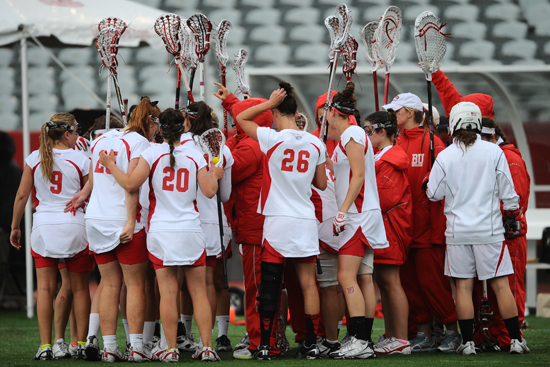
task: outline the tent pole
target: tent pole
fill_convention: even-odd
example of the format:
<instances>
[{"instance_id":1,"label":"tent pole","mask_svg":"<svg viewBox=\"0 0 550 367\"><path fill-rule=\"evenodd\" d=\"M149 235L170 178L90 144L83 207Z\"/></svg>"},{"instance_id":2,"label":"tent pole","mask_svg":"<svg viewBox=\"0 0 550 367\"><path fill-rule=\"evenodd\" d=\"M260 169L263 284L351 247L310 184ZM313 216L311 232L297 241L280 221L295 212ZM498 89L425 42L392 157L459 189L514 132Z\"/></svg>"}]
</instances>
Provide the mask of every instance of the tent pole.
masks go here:
<instances>
[{"instance_id":1,"label":"tent pole","mask_svg":"<svg viewBox=\"0 0 550 367\"><path fill-rule=\"evenodd\" d=\"M28 78L28 68L27 45L26 33L23 29L23 37L20 42L21 72L22 110L23 144L23 159L30 155L30 136L29 123ZM34 288L33 281L33 261L31 253L31 244L30 240L32 224L31 220L32 215L31 201L29 197L25 209L25 247L26 281L27 311L28 318L34 318L34 301L33 292Z\"/></svg>"}]
</instances>

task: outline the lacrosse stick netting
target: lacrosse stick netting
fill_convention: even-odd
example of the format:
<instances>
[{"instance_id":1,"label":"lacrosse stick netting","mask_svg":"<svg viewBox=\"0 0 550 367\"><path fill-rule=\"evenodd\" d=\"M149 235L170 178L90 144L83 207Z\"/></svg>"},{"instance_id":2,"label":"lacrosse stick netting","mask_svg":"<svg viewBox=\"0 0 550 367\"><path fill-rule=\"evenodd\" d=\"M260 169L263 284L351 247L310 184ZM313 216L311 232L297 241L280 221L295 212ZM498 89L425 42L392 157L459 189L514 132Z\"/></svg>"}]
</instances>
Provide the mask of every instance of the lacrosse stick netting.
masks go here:
<instances>
[{"instance_id":1,"label":"lacrosse stick netting","mask_svg":"<svg viewBox=\"0 0 550 367\"><path fill-rule=\"evenodd\" d=\"M301 131L306 131L308 126L308 120L306 116L302 113L300 112L299 111L298 116L296 119L296 123L298 127Z\"/></svg>"},{"instance_id":2,"label":"lacrosse stick netting","mask_svg":"<svg viewBox=\"0 0 550 367\"><path fill-rule=\"evenodd\" d=\"M210 49L210 36L212 29L212 24L204 14L194 14L187 19L187 25L193 34L195 41L195 53L198 59L200 68L200 97L203 102L205 99L205 86L204 57Z\"/></svg>"},{"instance_id":3,"label":"lacrosse stick netting","mask_svg":"<svg viewBox=\"0 0 550 367\"><path fill-rule=\"evenodd\" d=\"M441 31L446 24L441 25L439 19L431 11L425 11L416 18L415 25L415 43L417 55L422 69L426 75L426 79L431 81L431 74L441 67L441 61L445 55L447 47L445 38L451 35Z\"/></svg>"},{"instance_id":4,"label":"lacrosse stick netting","mask_svg":"<svg viewBox=\"0 0 550 367\"><path fill-rule=\"evenodd\" d=\"M353 36L349 35L348 36L347 40L341 49L343 62L342 68L344 76L345 74L346 81L350 81L352 78L354 73L357 66L357 59L356 59L358 47L358 43Z\"/></svg>"},{"instance_id":5,"label":"lacrosse stick netting","mask_svg":"<svg viewBox=\"0 0 550 367\"><path fill-rule=\"evenodd\" d=\"M226 88L226 67L228 59L227 48L227 41L228 35L232 27L232 25L229 21L224 19L220 23L214 30L212 35L215 42L215 46L214 50L221 70L221 84ZM224 131L225 136L228 137L228 114L226 109L223 109Z\"/></svg>"},{"instance_id":6,"label":"lacrosse stick netting","mask_svg":"<svg viewBox=\"0 0 550 367\"><path fill-rule=\"evenodd\" d=\"M376 32L376 47L382 63L386 70L386 76L384 94L384 104L388 104L389 78L390 70L395 58L400 39L402 23L402 17L401 10L395 6L389 6L386 10L380 20L378 28Z\"/></svg>"},{"instance_id":7,"label":"lacrosse stick netting","mask_svg":"<svg viewBox=\"0 0 550 367\"><path fill-rule=\"evenodd\" d=\"M233 69L235 73L237 85L237 88L235 92L235 97L242 93L245 99L250 98L250 87L246 84L245 79L244 67L248 59L248 52L244 49L240 49L237 54L235 60L233 64Z\"/></svg>"},{"instance_id":8,"label":"lacrosse stick netting","mask_svg":"<svg viewBox=\"0 0 550 367\"><path fill-rule=\"evenodd\" d=\"M223 134L218 128L213 128L206 131L200 136L199 140L199 144L204 153L208 155L210 163L214 158L218 158L218 160L215 164L216 167L223 167L223 148L225 144L225 138Z\"/></svg>"},{"instance_id":9,"label":"lacrosse stick netting","mask_svg":"<svg viewBox=\"0 0 550 367\"><path fill-rule=\"evenodd\" d=\"M118 50L118 44L122 35L127 27L126 23L122 20L115 17L106 17L98 25L98 35L94 43L100 54L102 64L101 68L106 67L109 71L106 104L106 128L109 129L110 119L111 97L111 77L115 84L118 102L121 112L121 116L125 125L127 124L125 111L116 76L118 64L117 56Z\"/></svg>"},{"instance_id":10,"label":"lacrosse stick netting","mask_svg":"<svg viewBox=\"0 0 550 367\"><path fill-rule=\"evenodd\" d=\"M365 47L366 51L365 59L370 63L372 67L374 92L375 102L375 110L379 111L380 106L379 101L377 79L377 71L382 65L376 46L376 32L379 25L379 21L374 21L367 24L360 32L361 40Z\"/></svg>"}]
</instances>

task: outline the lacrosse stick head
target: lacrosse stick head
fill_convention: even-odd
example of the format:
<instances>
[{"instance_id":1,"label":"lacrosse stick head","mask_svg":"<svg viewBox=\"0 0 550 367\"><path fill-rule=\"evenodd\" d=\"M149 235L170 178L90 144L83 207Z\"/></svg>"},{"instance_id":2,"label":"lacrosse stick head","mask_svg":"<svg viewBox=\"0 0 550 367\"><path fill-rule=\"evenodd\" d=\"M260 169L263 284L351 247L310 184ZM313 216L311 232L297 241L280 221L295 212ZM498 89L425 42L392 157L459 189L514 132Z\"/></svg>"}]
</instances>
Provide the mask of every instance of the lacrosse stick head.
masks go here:
<instances>
[{"instance_id":1,"label":"lacrosse stick head","mask_svg":"<svg viewBox=\"0 0 550 367\"><path fill-rule=\"evenodd\" d=\"M298 127L301 131L306 131L308 126L308 120L306 116L302 113L298 113L298 117L296 119L296 123Z\"/></svg>"},{"instance_id":2,"label":"lacrosse stick head","mask_svg":"<svg viewBox=\"0 0 550 367\"><path fill-rule=\"evenodd\" d=\"M199 61L203 61L204 57L210 48L210 36L212 29L212 24L205 15L201 14L192 14L187 20L187 25L191 31L195 41L195 53Z\"/></svg>"},{"instance_id":3,"label":"lacrosse stick head","mask_svg":"<svg viewBox=\"0 0 550 367\"><path fill-rule=\"evenodd\" d=\"M223 19L219 24L212 33L213 38L215 42L215 46L214 50L219 63L222 67L226 67L228 59L227 48L227 41L228 35L232 28L232 24L227 20Z\"/></svg>"},{"instance_id":4,"label":"lacrosse stick head","mask_svg":"<svg viewBox=\"0 0 550 367\"><path fill-rule=\"evenodd\" d=\"M109 69L112 73L116 73L116 69L118 65L117 57L118 49L118 44L122 35L127 27L126 23L121 19L114 17L106 17L98 25L98 35L94 43L99 52L103 66Z\"/></svg>"},{"instance_id":5,"label":"lacrosse stick head","mask_svg":"<svg viewBox=\"0 0 550 367\"><path fill-rule=\"evenodd\" d=\"M333 15L329 16L325 19L325 25L329 32L331 41L329 52L329 58L331 62L333 61L334 57L334 53L336 48L335 45L336 40L338 36L339 25L339 21L337 17Z\"/></svg>"},{"instance_id":6,"label":"lacrosse stick head","mask_svg":"<svg viewBox=\"0 0 550 367\"><path fill-rule=\"evenodd\" d=\"M337 50L344 46L347 41L349 33L350 28L353 22L353 19L350 11L346 4L339 4L336 9L336 16L338 20L339 24L337 36L335 42L335 47Z\"/></svg>"},{"instance_id":7,"label":"lacrosse stick head","mask_svg":"<svg viewBox=\"0 0 550 367\"><path fill-rule=\"evenodd\" d=\"M427 80L431 80L431 74L441 67L441 61L446 54L446 42L445 37L448 37L448 34L444 34L441 30L446 24L441 25L439 18L429 11L425 11L416 18L415 25L415 43L417 55L422 69L426 76Z\"/></svg>"},{"instance_id":8,"label":"lacrosse stick head","mask_svg":"<svg viewBox=\"0 0 550 367\"><path fill-rule=\"evenodd\" d=\"M237 54L235 60L233 64L233 69L236 75L237 89L234 95L237 95L241 93L250 97L250 87L246 83L244 77L244 67L248 59L248 52L244 49L240 49Z\"/></svg>"},{"instance_id":9,"label":"lacrosse stick head","mask_svg":"<svg viewBox=\"0 0 550 367\"><path fill-rule=\"evenodd\" d=\"M197 67L199 61L197 55L195 51L195 39L191 31L187 25L187 19L182 19L179 31L179 37L181 44L180 58L182 61L186 69L195 68Z\"/></svg>"},{"instance_id":10,"label":"lacrosse stick head","mask_svg":"<svg viewBox=\"0 0 550 367\"><path fill-rule=\"evenodd\" d=\"M345 75L346 81L350 81L352 78L356 68L357 64L356 55L357 57L358 43L354 37L348 34L348 37L346 42L341 49L343 61L342 69L343 67L343 74Z\"/></svg>"},{"instance_id":11,"label":"lacrosse stick head","mask_svg":"<svg viewBox=\"0 0 550 367\"><path fill-rule=\"evenodd\" d=\"M389 72L389 70L393 64L397 51L400 39L402 23L402 17L401 10L395 6L389 6L386 10L380 20L378 28L376 32L376 46L382 65L386 68L386 72Z\"/></svg>"},{"instance_id":12,"label":"lacrosse stick head","mask_svg":"<svg viewBox=\"0 0 550 367\"><path fill-rule=\"evenodd\" d=\"M163 41L165 45L166 50L172 55L176 57L180 56L181 48L180 31L181 23L181 19L178 15L174 14L166 14L159 16L155 22L154 27L155 32L160 36Z\"/></svg>"},{"instance_id":13,"label":"lacrosse stick head","mask_svg":"<svg viewBox=\"0 0 550 367\"><path fill-rule=\"evenodd\" d=\"M365 59L370 63L373 68L373 72L379 69L381 65L380 57L377 51L376 44L376 32L379 25L379 21L373 21L364 26L360 32L361 40L366 50L366 54Z\"/></svg>"},{"instance_id":14,"label":"lacrosse stick head","mask_svg":"<svg viewBox=\"0 0 550 367\"><path fill-rule=\"evenodd\" d=\"M216 167L223 167L223 148L225 144L225 138L221 130L217 128L213 128L206 131L200 135L199 140L199 144L204 153L208 155L209 162L213 162Z\"/></svg>"}]
</instances>

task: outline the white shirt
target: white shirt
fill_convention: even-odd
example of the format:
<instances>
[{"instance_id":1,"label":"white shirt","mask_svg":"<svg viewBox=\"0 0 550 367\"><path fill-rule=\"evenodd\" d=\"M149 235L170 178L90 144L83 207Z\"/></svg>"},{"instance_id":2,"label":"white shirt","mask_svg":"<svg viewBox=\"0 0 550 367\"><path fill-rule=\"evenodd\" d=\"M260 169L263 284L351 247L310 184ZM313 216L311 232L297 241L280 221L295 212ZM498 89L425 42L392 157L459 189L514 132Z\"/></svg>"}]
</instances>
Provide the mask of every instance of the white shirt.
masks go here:
<instances>
[{"instance_id":1,"label":"white shirt","mask_svg":"<svg viewBox=\"0 0 550 367\"><path fill-rule=\"evenodd\" d=\"M87 157L90 158L90 142L86 139L81 136L79 136L75 145L74 150L80 151L83 154Z\"/></svg>"},{"instance_id":2,"label":"white shirt","mask_svg":"<svg viewBox=\"0 0 550 367\"><path fill-rule=\"evenodd\" d=\"M311 199L315 206L315 213L318 221L319 239L330 246L332 248L337 251L339 248L339 238L333 235L332 223L339 209L336 202L334 187L335 189L335 181L334 176L330 170L326 167L327 187L323 192L312 185L312 195Z\"/></svg>"},{"instance_id":3,"label":"white shirt","mask_svg":"<svg viewBox=\"0 0 550 367\"><path fill-rule=\"evenodd\" d=\"M25 163L32 169L35 190L38 203L36 210L33 216L33 228L46 224L79 223L84 225L84 217L82 208L77 209L74 216L72 212L63 213L66 204L75 195L80 191L83 186L83 178L89 174L90 161L86 156L79 152L71 149L59 150L61 149L53 149L53 173L51 181L43 178L42 167L40 155L38 150L34 151L25 159Z\"/></svg>"},{"instance_id":4,"label":"white shirt","mask_svg":"<svg viewBox=\"0 0 550 367\"><path fill-rule=\"evenodd\" d=\"M361 213L370 210L380 210L378 192L376 182L375 164L372 146L368 137L365 133L363 129L358 126L349 126L342 135L339 142L335 148L333 154L332 159L334 163L335 187L335 192L338 208L340 208L345 200L349 187L349 183L351 179L351 170L349 160L345 148L349 141L352 140L364 147L365 159L365 172L364 183L358 195L348 211L348 213Z\"/></svg>"},{"instance_id":5,"label":"white shirt","mask_svg":"<svg viewBox=\"0 0 550 367\"><path fill-rule=\"evenodd\" d=\"M438 201L445 198L445 206L444 211L447 218L446 238L449 245L471 245L496 243L504 240L504 231L500 206L501 199L505 210L514 210L519 208L519 197L515 191L508 164L503 151L495 144L484 141L477 134L477 139L473 145L465 149L463 145L459 146L454 143L438 155L430 174L427 192L428 198L433 201Z\"/></svg>"},{"instance_id":6,"label":"white shirt","mask_svg":"<svg viewBox=\"0 0 550 367\"><path fill-rule=\"evenodd\" d=\"M290 129L286 129L278 132L266 127L259 127L256 132L261 151L266 155L264 177L260 197L258 212L267 216L288 216L307 219L316 219L314 206L310 199L312 182L317 166L325 163L326 148L318 138L306 132Z\"/></svg>"},{"instance_id":7,"label":"white shirt","mask_svg":"<svg viewBox=\"0 0 550 367\"><path fill-rule=\"evenodd\" d=\"M149 184L150 196L148 227L148 232L160 232L164 231L173 232L185 231L194 232L202 232L200 224L199 210L196 203L198 186L197 181L197 172L208 165L202 154L185 146L177 146L173 152L176 162L174 169L170 168L170 160L169 147L167 143L153 145L142 153L142 157L146 160L150 167Z\"/></svg>"},{"instance_id":8,"label":"white shirt","mask_svg":"<svg viewBox=\"0 0 550 367\"><path fill-rule=\"evenodd\" d=\"M110 220L127 221L125 197L125 190L119 185L111 174L109 170L102 166L99 160L99 155L101 151L105 151L108 155L112 149L116 156L116 164L122 172L127 173L130 161L135 158L139 158L142 152L149 147L149 141L138 133L134 132L122 132L115 130L110 130L94 141L91 150L91 155L93 167L93 188L86 214L86 219L91 219L108 221ZM144 227L140 222L141 216L140 205L138 205L136 221L135 233Z\"/></svg>"}]
</instances>

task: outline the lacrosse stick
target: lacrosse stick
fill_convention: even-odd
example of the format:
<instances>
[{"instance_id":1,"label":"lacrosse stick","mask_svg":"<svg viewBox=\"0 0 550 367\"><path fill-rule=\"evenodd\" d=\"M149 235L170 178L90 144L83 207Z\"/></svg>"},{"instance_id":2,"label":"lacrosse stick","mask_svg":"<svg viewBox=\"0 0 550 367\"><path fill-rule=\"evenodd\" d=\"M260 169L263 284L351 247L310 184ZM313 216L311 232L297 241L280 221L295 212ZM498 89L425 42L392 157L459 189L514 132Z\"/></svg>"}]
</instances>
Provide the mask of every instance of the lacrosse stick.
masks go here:
<instances>
[{"instance_id":1,"label":"lacrosse stick","mask_svg":"<svg viewBox=\"0 0 550 367\"><path fill-rule=\"evenodd\" d=\"M434 130L432 104L432 73L439 69L441 65L441 61L446 52L446 44L445 37L449 37L450 34L444 34L441 30L446 24L441 25L439 20L431 11L425 11L416 18L415 25L415 43L417 55L422 69L426 77L428 94L428 120L427 122L430 133L431 168L435 162L434 143Z\"/></svg>"},{"instance_id":2,"label":"lacrosse stick","mask_svg":"<svg viewBox=\"0 0 550 367\"><path fill-rule=\"evenodd\" d=\"M490 334L488 324L493 318L493 312L491 308L490 302L488 298L487 285L487 281L483 279L482 283L483 287L483 295L478 313L479 326L476 331L477 335L482 334L483 338L483 342L479 346L483 351L488 352L493 352L500 351L499 345Z\"/></svg>"},{"instance_id":3,"label":"lacrosse stick","mask_svg":"<svg viewBox=\"0 0 550 367\"><path fill-rule=\"evenodd\" d=\"M215 42L215 46L214 50L221 69L221 84L226 88L226 65L228 60L227 47L227 38L230 31L232 27L232 25L229 21L224 19L220 22L218 26L213 32L213 37ZM228 119L227 110L223 108L224 132L225 136L228 137Z\"/></svg>"},{"instance_id":4,"label":"lacrosse stick","mask_svg":"<svg viewBox=\"0 0 550 367\"><path fill-rule=\"evenodd\" d=\"M233 64L233 69L236 76L237 88L234 94L237 95L241 93L243 94L244 99L250 98L250 87L245 83L244 76L244 67L248 59L248 52L244 49L240 49Z\"/></svg>"},{"instance_id":5,"label":"lacrosse stick","mask_svg":"<svg viewBox=\"0 0 550 367\"><path fill-rule=\"evenodd\" d=\"M384 104L388 104L390 70L395 58L400 39L402 20L401 10L395 6L389 6L386 10L380 20L378 28L376 32L376 40L375 44L382 64L386 70L385 75Z\"/></svg>"},{"instance_id":6,"label":"lacrosse stick","mask_svg":"<svg viewBox=\"0 0 550 367\"><path fill-rule=\"evenodd\" d=\"M347 82L351 80L355 71L357 64L356 56L358 48L358 44L354 37L349 34L346 42L342 47L342 56L343 62L342 69Z\"/></svg>"},{"instance_id":7,"label":"lacrosse stick","mask_svg":"<svg viewBox=\"0 0 550 367\"><path fill-rule=\"evenodd\" d=\"M306 131L308 126L308 120L306 116L302 113L298 113L298 117L296 119L296 123L298 127L301 131Z\"/></svg>"},{"instance_id":8,"label":"lacrosse stick","mask_svg":"<svg viewBox=\"0 0 550 367\"><path fill-rule=\"evenodd\" d=\"M360 32L361 39L364 45L366 50L366 54L365 58L371 65L373 69L372 71L373 77L374 90L375 104L375 110L379 111L380 109L377 80L377 71L381 66L381 62L375 45L376 43L376 32L379 25L379 21L374 21L367 24Z\"/></svg>"},{"instance_id":9,"label":"lacrosse stick","mask_svg":"<svg viewBox=\"0 0 550 367\"><path fill-rule=\"evenodd\" d=\"M205 15L201 14L192 14L187 20L187 25L193 34L195 41L195 50L200 66L200 98L203 102L205 99L205 87L204 83L205 79L204 70L204 57L210 49L210 34L212 29L212 25Z\"/></svg>"},{"instance_id":10,"label":"lacrosse stick","mask_svg":"<svg viewBox=\"0 0 550 367\"><path fill-rule=\"evenodd\" d=\"M326 116L328 111L333 85L335 71L337 66L338 56L342 49L348 38L350 28L353 21L350 11L346 4L340 4L336 9L336 17L337 21L330 17L325 20L325 24L329 31L331 38L331 48L329 51L329 58L333 61L330 75L326 103L325 101L324 111L321 124L320 134L319 138L326 144L328 126L326 122Z\"/></svg>"},{"instance_id":11,"label":"lacrosse stick","mask_svg":"<svg viewBox=\"0 0 550 367\"><path fill-rule=\"evenodd\" d=\"M124 125L127 124L126 116L118 83L117 76L118 59L117 61L118 44L122 35L127 27L126 23L122 20L114 17L109 17L103 19L98 25L98 29L99 33L94 43L100 54L102 65L100 69L100 75L103 67L109 69L106 103L106 128L109 129L110 125L111 93L111 79L113 80L121 114Z\"/></svg>"},{"instance_id":12,"label":"lacrosse stick","mask_svg":"<svg viewBox=\"0 0 550 367\"><path fill-rule=\"evenodd\" d=\"M220 129L213 128L202 133L199 139L199 144L204 153L208 155L209 162L212 162L217 167L223 167L223 151L225 143L225 138ZM224 282L224 288L228 290L228 283L226 259L223 231L222 212L222 208L220 194L220 188L218 184L217 199L218 219L222 259Z\"/></svg>"}]
</instances>

